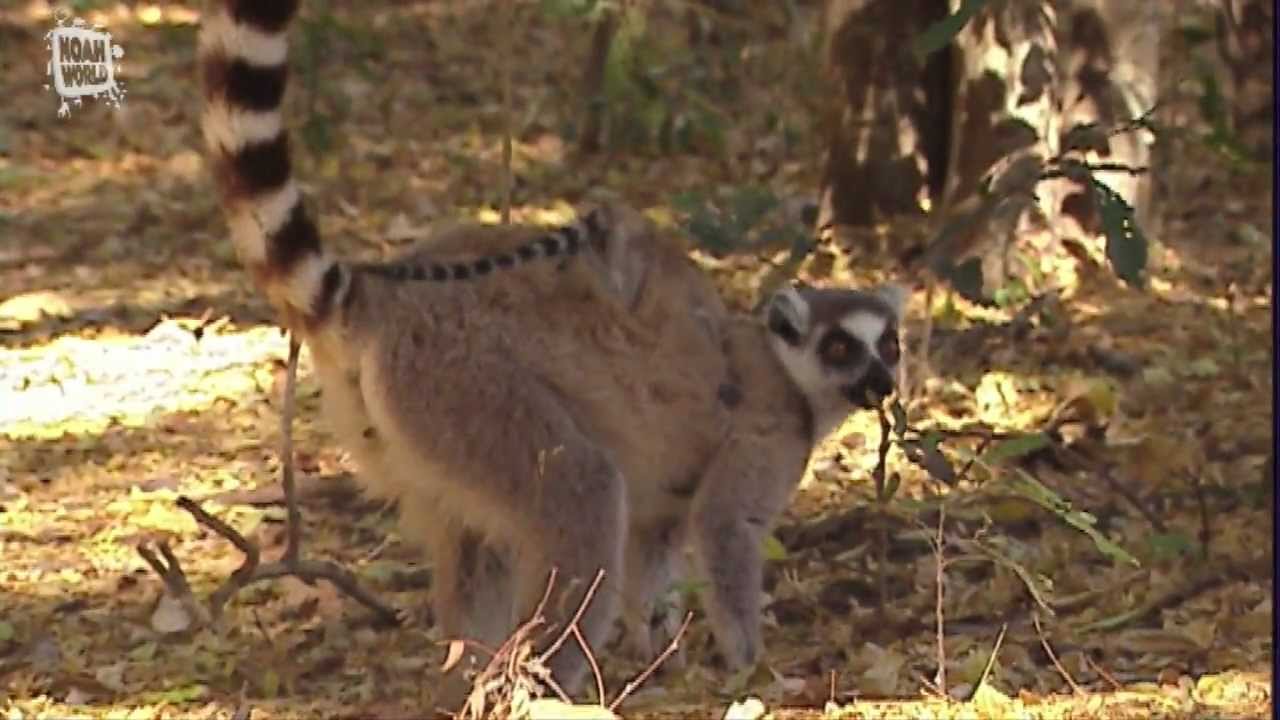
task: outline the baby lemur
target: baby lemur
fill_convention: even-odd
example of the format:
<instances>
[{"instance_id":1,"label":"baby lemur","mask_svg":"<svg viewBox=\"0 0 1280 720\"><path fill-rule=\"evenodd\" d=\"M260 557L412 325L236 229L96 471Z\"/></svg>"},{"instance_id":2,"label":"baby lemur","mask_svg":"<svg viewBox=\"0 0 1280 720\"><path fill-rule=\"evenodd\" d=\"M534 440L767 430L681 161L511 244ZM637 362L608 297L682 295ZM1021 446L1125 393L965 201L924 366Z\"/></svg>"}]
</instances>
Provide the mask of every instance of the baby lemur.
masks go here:
<instances>
[{"instance_id":1,"label":"baby lemur","mask_svg":"<svg viewBox=\"0 0 1280 720\"><path fill-rule=\"evenodd\" d=\"M753 663L760 651L761 542L802 475L813 445L853 410L893 391L901 292L787 287L772 295L761 318L731 317L712 286L675 241L662 237L642 216L619 205L604 205L557 229L470 225L456 227L401 258L382 263L347 263L326 253L293 175L281 107L287 76L287 32L297 0L218 0L203 17L200 38L204 138L237 255L290 330L309 346L323 391L325 417L355 459L367 492L398 501L404 535L425 545L436 568L430 600L445 635L496 647L536 606L553 566L559 571L548 620L564 623L600 569L605 581L579 623L589 644L599 647L622 608L635 645L645 648L649 605L670 584L674 557L687 539L694 551L697 573L709 582L704 602L719 649L732 669ZM571 642L551 658L550 669L562 688L574 694L583 680L586 658Z\"/></svg>"}]
</instances>

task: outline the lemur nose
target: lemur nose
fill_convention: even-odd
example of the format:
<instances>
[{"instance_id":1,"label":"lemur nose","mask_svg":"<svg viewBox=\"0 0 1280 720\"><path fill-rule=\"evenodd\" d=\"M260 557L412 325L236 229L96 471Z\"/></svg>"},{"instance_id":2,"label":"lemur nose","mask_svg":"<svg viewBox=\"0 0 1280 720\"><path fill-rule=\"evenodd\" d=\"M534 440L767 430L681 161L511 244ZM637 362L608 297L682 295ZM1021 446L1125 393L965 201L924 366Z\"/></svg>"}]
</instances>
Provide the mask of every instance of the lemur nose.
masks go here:
<instances>
[{"instance_id":1,"label":"lemur nose","mask_svg":"<svg viewBox=\"0 0 1280 720\"><path fill-rule=\"evenodd\" d=\"M874 363L870 370L867 385L876 393L882 397L886 397L893 393L895 387L894 380L885 367L879 363Z\"/></svg>"}]
</instances>

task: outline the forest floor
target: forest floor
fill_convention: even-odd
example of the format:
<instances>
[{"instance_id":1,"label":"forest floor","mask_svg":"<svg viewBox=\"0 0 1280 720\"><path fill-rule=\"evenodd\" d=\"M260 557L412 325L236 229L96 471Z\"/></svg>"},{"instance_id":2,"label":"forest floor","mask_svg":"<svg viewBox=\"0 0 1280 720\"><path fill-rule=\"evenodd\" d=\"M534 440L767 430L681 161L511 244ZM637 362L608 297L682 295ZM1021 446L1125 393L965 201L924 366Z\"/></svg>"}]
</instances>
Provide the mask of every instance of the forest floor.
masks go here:
<instances>
[{"instance_id":1,"label":"forest floor","mask_svg":"<svg viewBox=\"0 0 1280 720\"><path fill-rule=\"evenodd\" d=\"M1060 291L1051 310L983 309L936 293L933 309L915 280L906 333L917 338L927 309L934 317L933 375L917 378L908 409L912 425L941 432L949 454L975 448L969 430L1015 434L1057 429L1050 452L1011 452L946 489L894 449L887 462L902 484L886 509L874 499L879 426L873 413L858 413L820 451L770 550L765 662L752 676L730 678L717 668L700 612L685 638L686 667L656 674L619 709L625 718L754 716L879 718L1270 717L1273 640L1272 249L1270 167L1234 166L1198 142L1182 139L1162 169L1164 226L1152 235L1150 282L1142 292L1119 283L1094 238L1041 260ZM167 540L199 596L209 592L242 561L237 550L174 505L185 494L276 556L285 541L277 454L286 341L234 260L198 149L194 4L75 3L88 21L105 23L125 50L123 110L90 100L59 120L45 73L50 10L38 0L0 9L0 486L0 704L7 717L226 717L247 706L255 717L422 717L446 650L422 612L430 568L396 531L393 510L358 497L349 461L317 419L318 393L304 352L293 441L305 522L304 554L340 561L377 595L416 619L391 630L329 586L286 579L254 585L229 602L222 628L196 628L135 551L139 543ZM788 198L814 194L820 143L813 133L811 85L786 81L794 39L771 21L733 27L743 65L772 68L728 97L661 90L692 119L677 153L618 144L581 158L566 131L576 119L578 78L591 37L582 24L521 3L516 31L504 41L486 3L330 2L337 24L312 23L319 71L296 83L292 118L312 112L299 162L325 235L344 253L375 258L453 217L495 221L501 194L501 51L510 46L515 131L513 217L546 224L565 217L569 204L610 192L670 224L677 192L733 190L748 179ZM813 280L870 283L894 274L889 259L824 247L800 272ZM747 305L777 252L700 259L738 308ZM942 501L948 513L944 651L949 702L928 693L937 675L937 561L929 543ZM1102 543L1012 490L1028 476L1084 514L1075 515ZM599 653L610 698L643 666ZM1168 121L1196 132L1194 105ZM1109 540L1134 559L1102 552Z\"/></svg>"}]
</instances>

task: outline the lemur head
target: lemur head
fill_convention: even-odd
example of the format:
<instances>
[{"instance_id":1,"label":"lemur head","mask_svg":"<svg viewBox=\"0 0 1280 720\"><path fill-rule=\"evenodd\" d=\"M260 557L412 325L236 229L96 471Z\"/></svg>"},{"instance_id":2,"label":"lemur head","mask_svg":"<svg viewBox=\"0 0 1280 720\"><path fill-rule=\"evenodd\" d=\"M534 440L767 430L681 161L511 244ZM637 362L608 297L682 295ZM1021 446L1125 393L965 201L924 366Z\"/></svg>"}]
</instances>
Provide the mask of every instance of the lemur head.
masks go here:
<instances>
[{"instance_id":1,"label":"lemur head","mask_svg":"<svg viewBox=\"0 0 1280 720\"><path fill-rule=\"evenodd\" d=\"M793 382L807 400L813 416L815 434L821 436L831 431L854 409L872 407L895 390L894 378L899 360L898 326L907 292L899 286L888 285L867 291L789 286L777 291L765 305L765 319L771 347Z\"/></svg>"}]
</instances>

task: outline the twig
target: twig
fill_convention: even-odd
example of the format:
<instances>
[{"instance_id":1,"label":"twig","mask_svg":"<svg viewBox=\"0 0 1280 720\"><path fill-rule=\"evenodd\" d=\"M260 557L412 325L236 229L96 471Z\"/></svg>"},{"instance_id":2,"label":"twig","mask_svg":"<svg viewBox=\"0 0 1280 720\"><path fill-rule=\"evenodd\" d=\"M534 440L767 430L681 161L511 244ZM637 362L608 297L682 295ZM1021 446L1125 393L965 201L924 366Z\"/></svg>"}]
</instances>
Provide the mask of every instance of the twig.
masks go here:
<instances>
[{"instance_id":1,"label":"twig","mask_svg":"<svg viewBox=\"0 0 1280 720\"><path fill-rule=\"evenodd\" d=\"M1091 470L1099 476L1107 485L1111 489L1123 498L1138 511L1157 533L1163 534L1167 533L1167 527L1158 515L1147 507L1137 495L1123 483L1117 480L1105 466L1095 463L1046 433L1055 450L1082 468Z\"/></svg>"},{"instance_id":2,"label":"twig","mask_svg":"<svg viewBox=\"0 0 1280 720\"><path fill-rule=\"evenodd\" d=\"M265 580L287 576L295 576L310 584L319 579L327 580L338 589L378 614L382 620L392 624L399 624L398 614L361 587L353 573L333 562L298 559L260 564L258 547L223 521L211 515L190 498L183 496L178 498L177 505L187 511L200 523L231 542L245 555L244 563L209 597L210 610L214 619L220 615L223 605L236 593L249 585Z\"/></svg>"},{"instance_id":3,"label":"twig","mask_svg":"<svg viewBox=\"0 0 1280 720\"><path fill-rule=\"evenodd\" d=\"M918 681L928 690L938 697L946 700L949 697L945 691L938 687L936 683L928 679L918 672L916 672L915 675Z\"/></svg>"},{"instance_id":4,"label":"twig","mask_svg":"<svg viewBox=\"0 0 1280 720\"><path fill-rule=\"evenodd\" d=\"M1129 585L1148 576L1149 570L1143 569L1134 571L1118 581L1105 586L1083 591L1066 596L1049 598L1048 602L1056 613L1063 614L1069 614L1087 605L1091 605L1098 597L1113 596Z\"/></svg>"},{"instance_id":5,"label":"twig","mask_svg":"<svg viewBox=\"0 0 1280 720\"><path fill-rule=\"evenodd\" d=\"M1201 546L1201 558L1207 560L1209 556L1210 545L1212 537L1212 530L1209 511L1203 483L1199 475L1185 469L1184 474L1191 483L1197 500L1200 524L1199 538Z\"/></svg>"},{"instance_id":6,"label":"twig","mask_svg":"<svg viewBox=\"0 0 1280 720\"><path fill-rule=\"evenodd\" d=\"M557 578L557 570L553 565L542 596L529 618L516 628L491 656L489 660L475 678L469 695L454 717L475 719L486 717L486 699L490 693L502 690L505 683L510 688L524 675L537 677L555 692L562 701L569 703L571 699L553 679L538 659L529 660L527 649L531 643L530 638L537 627L545 623L545 610ZM509 705L509 699L499 696L491 714L499 717L504 704Z\"/></svg>"},{"instance_id":7,"label":"twig","mask_svg":"<svg viewBox=\"0 0 1280 720\"><path fill-rule=\"evenodd\" d=\"M242 564L208 597L207 610L195 601L179 561L165 542L157 547L167 563L161 563L145 545L136 550L161 578L172 595L179 599L201 625L216 621L230 598L245 587L254 583L285 576L295 576L310 585L321 578L376 613L383 622L394 625L400 622L399 614L362 587L353 573L334 562L300 559L301 515L297 501L294 476L291 425L295 404L296 372L300 349L298 342L291 337L282 411L281 448L282 483L287 509L287 546L280 561L261 565L260 548L228 524L204 510L197 502L185 496L179 497L175 503L190 514L199 523L230 542L245 556Z\"/></svg>"},{"instance_id":8,"label":"twig","mask_svg":"<svg viewBox=\"0 0 1280 720\"><path fill-rule=\"evenodd\" d=\"M1199 576L1186 585L1163 593L1146 601L1137 607L1115 616L1098 620L1075 628L1077 632L1083 633L1112 630L1140 620L1161 610L1187 601L1202 593L1234 580L1242 574L1237 568L1228 565L1198 571Z\"/></svg>"},{"instance_id":9,"label":"twig","mask_svg":"<svg viewBox=\"0 0 1280 720\"><path fill-rule=\"evenodd\" d=\"M1122 690L1123 686L1114 676L1090 658L1088 651L1081 654L1090 667L1092 669L1112 686L1113 690Z\"/></svg>"},{"instance_id":10,"label":"twig","mask_svg":"<svg viewBox=\"0 0 1280 720\"><path fill-rule=\"evenodd\" d=\"M135 548L143 559L161 578L169 594L180 602L189 616L200 625L204 625L211 621L210 612L195 599L181 565L166 543L162 542L157 547L166 560L162 563L145 543Z\"/></svg>"},{"instance_id":11,"label":"twig","mask_svg":"<svg viewBox=\"0 0 1280 720\"><path fill-rule=\"evenodd\" d=\"M1075 694L1079 695L1085 693L1062 665L1051 648L1043 632L1039 619L1039 614L1033 611L1032 616L1033 623L1037 632L1042 646L1053 664L1059 673L1065 680Z\"/></svg>"},{"instance_id":12,"label":"twig","mask_svg":"<svg viewBox=\"0 0 1280 720\"><path fill-rule=\"evenodd\" d=\"M991 652L978 681L974 686L975 691L984 684L993 668L1007 631L1008 623L1003 623L997 636Z\"/></svg>"},{"instance_id":13,"label":"twig","mask_svg":"<svg viewBox=\"0 0 1280 720\"><path fill-rule=\"evenodd\" d=\"M574 627L581 619L604 576L604 569L598 571L592 583L587 590L574 615L556 640L545 650L539 655L539 660L544 663L563 645L570 635Z\"/></svg>"},{"instance_id":14,"label":"twig","mask_svg":"<svg viewBox=\"0 0 1280 720\"><path fill-rule=\"evenodd\" d=\"M300 344L293 334L290 335L284 394L281 416L281 439L282 487L287 509L286 546L282 560L287 563L295 562L299 559L301 527L301 516L297 501L294 468L292 433L292 422L296 405L296 384L297 368L300 352Z\"/></svg>"},{"instance_id":15,"label":"twig","mask_svg":"<svg viewBox=\"0 0 1280 720\"><path fill-rule=\"evenodd\" d=\"M1125 122L1114 127L1107 135L1112 136L1149 126L1150 120L1161 105L1161 100L1157 99L1152 106L1142 113Z\"/></svg>"},{"instance_id":16,"label":"twig","mask_svg":"<svg viewBox=\"0 0 1280 720\"><path fill-rule=\"evenodd\" d=\"M678 649L679 642L686 631L691 621L693 613L688 611L682 623L663 652L638 675L626 684L623 689L607 708L612 712L616 710L618 706L647 680L656 670L665 661Z\"/></svg>"},{"instance_id":17,"label":"twig","mask_svg":"<svg viewBox=\"0 0 1280 720\"><path fill-rule=\"evenodd\" d=\"M945 519L945 503L940 503L937 527L937 533L934 539L936 595L935 599L936 645L938 668L936 676L937 684L945 690L947 686L946 677L946 665L944 619L944 586L945 564L944 554L945 546L945 540L943 531Z\"/></svg>"},{"instance_id":18,"label":"twig","mask_svg":"<svg viewBox=\"0 0 1280 720\"><path fill-rule=\"evenodd\" d=\"M1047 169L1040 174L1039 179L1044 180L1059 178L1067 178L1076 179L1083 172L1092 173L1109 172L1123 173L1136 177L1146 175L1149 171L1149 167L1131 166L1119 163L1098 163L1094 164L1081 162L1072 164L1070 169L1060 167Z\"/></svg>"},{"instance_id":19,"label":"twig","mask_svg":"<svg viewBox=\"0 0 1280 720\"><path fill-rule=\"evenodd\" d=\"M877 501L880 506L879 518L880 530L877 536L877 577L879 608L881 613L886 612L888 597L885 575L886 571L889 539L884 507L887 502L885 481L887 460L887 455L891 445L891 426L882 406L876 405L880 429L877 464L872 473L876 491Z\"/></svg>"},{"instance_id":20,"label":"twig","mask_svg":"<svg viewBox=\"0 0 1280 720\"><path fill-rule=\"evenodd\" d=\"M603 683L603 678L598 663L593 654L590 647L577 624L571 626L573 631L572 633L579 646L586 657L597 687L597 696L599 704L603 707L605 700L605 693Z\"/></svg>"}]
</instances>

